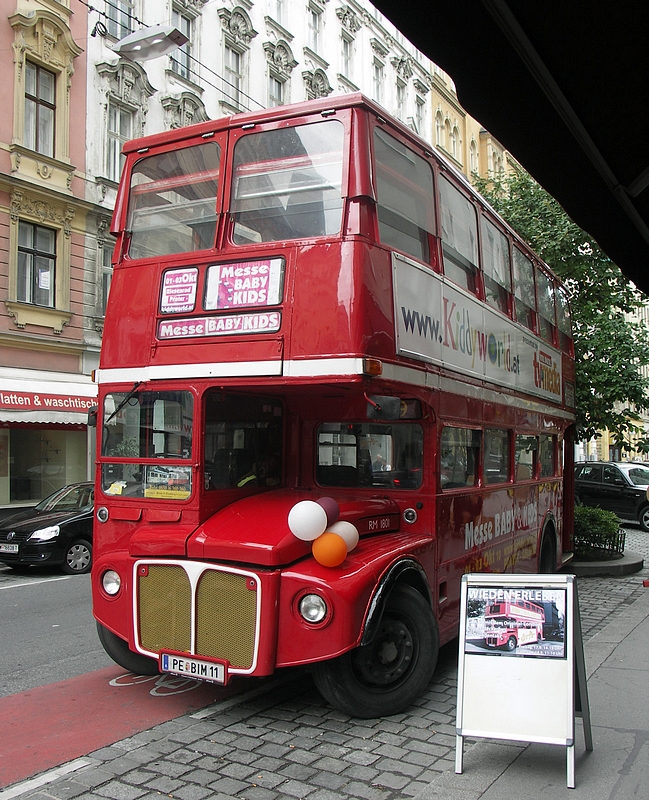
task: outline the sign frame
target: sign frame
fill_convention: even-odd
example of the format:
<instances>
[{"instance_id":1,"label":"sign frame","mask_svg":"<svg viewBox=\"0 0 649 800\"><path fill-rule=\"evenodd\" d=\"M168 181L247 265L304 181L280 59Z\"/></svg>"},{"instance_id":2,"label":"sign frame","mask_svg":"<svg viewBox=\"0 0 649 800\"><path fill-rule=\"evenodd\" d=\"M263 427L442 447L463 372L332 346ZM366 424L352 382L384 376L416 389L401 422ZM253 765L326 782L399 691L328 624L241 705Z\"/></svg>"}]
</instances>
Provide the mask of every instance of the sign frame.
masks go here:
<instances>
[{"instance_id":1,"label":"sign frame","mask_svg":"<svg viewBox=\"0 0 649 800\"><path fill-rule=\"evenodd\" d=\"M461 590L455 772L462 774L464 737L486 738L545 743L566 746L568 788L574 788L575 755L574 751L575 717L582 717L586 750L593 750L584 655L576 581L574 575L514 575L472 573L462 576ZM536 615L546 620L546 611L551 607L561 625L556 625L549 641L543 635L529 634L536 622L523 619L525 614L533 616L533 609L540 607L547 610ZM479 618L481 613L487 635L479 639ZM519 615L505 610L509 604L524 607ZM506 635L510 626L515 634L517 625L526 636ZM494 619L499 610L501 619Z\"/></svg>"}]
</instances>

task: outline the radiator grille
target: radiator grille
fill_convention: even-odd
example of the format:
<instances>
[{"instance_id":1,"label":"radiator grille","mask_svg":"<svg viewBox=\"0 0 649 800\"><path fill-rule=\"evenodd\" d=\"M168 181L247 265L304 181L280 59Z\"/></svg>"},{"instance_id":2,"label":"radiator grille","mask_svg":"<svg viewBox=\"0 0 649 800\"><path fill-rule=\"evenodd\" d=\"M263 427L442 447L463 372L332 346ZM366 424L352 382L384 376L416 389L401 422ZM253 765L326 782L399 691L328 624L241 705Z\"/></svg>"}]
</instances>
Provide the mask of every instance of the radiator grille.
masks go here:
<instances>
[{"instance_id":1,"label":"radiator grille","mask_svg":"<svg viewBox=\"0 0 649 800\"><path fill-rule=\"evenodd\" d=\"M140 572L138 597L140 644L145 649L156 653L164 649L190 653L191 644L191 591L189 579L182 567L171 565L150 565L143 576Z\"/></svg>"},{"instance_id":2,"label":"radiator grille","mask_svg":"<svg viewBox=\"0 0 649 800\"><path fill-rule=\"evenodd\" d=\"M142 648L151 652L169 650L226 660L232 668L250 669L254 664L257 612L257 583L248 576L212 569L204 569L198 577L194 609L195 647L193 653L191 643L192 609L192 592L190 579L181 565L141 564L138 570L138 605L139 639Z\"/></svg>"},{"instance_id":3,"label":"radiator grille","mask_svg":"<svg viewBox=\"0 0 649 800\"><path fill-rule=\"evenodd\" d=\"M256 591L248 588L248 580L246 576L210 570L202 574L197 591L197 623L196 642L197 652L203 655L226 659L234 667L249 668L253 662L256 620Z\"/></svg>"}]
</instances>

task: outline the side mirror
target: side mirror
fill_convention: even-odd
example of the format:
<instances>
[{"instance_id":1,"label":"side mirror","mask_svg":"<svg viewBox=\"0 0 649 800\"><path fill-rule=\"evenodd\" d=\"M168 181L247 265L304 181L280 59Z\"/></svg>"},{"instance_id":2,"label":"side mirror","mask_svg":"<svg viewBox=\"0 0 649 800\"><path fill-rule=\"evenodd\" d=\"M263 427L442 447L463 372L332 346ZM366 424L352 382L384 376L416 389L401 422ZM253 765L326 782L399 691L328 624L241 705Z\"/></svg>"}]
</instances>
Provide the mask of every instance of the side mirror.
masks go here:
<instances>
[{"instance_id":1,"label":"side mirror","mask_svg":"<svg viewBox=\"0 0 649 800\"><path fill-rule=\"evenodd\" d=\"M97 427L98 406L91 406L88 410L88 419L87 423L88 427Z\"/></svg>"},{"instance_id":2,"label":"side mirror","mask_svg":"<svg viewBox=\"0 0 649 800\"><path fill-rule=\"evenodd\" d=\"M371 396L365 395L368 402L367 407L367 419L396 420L400 419L401 413L401 400L399 397L387 396Z\"/></svg>"}]
</instances>

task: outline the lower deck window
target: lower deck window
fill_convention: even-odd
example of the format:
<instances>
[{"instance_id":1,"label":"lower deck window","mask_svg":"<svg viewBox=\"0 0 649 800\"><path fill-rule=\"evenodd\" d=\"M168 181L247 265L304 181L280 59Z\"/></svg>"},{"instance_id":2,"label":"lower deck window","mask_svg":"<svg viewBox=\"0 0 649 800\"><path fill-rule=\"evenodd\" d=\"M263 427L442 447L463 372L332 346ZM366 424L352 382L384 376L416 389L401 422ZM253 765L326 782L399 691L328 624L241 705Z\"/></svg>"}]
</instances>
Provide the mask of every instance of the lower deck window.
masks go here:
<instances>
[{"instance_id":1,"label":"lower deck window","mask_svg":"<svg viewBox=\"0 0 649 800\"><path fill-rule=\"evenodd\" d=\"M364 423L323 423L318 430L318 447L316 469L316 481L323 486L354 486L383 487L397 489L415 489L421 487L423 456L423 432L420 425L408 423L392 424Z\"/></svg>"},{"instance_id":2,"label":"lower deck window","mask_svg":"<svg viewBox=\"0 0 649 800\"><path fill-rule=\"evenodd\" d=\"M480 456L480 430L447 427L442 430L441 441L440 481L442 489L460 488L475 485Z\"/></svg>"},{"instance_id":3,"label":"lower deck window","mask_svg":"<svg viewBox=\"0 0 649 800\"><path fill-rule=\"evenodd\" d=\"M536 476L536 468L538 448L538 437L530 435L517 435L515 446L515 458L516 480L520 481L532 479Z\"/></svg>"}]
</instances>

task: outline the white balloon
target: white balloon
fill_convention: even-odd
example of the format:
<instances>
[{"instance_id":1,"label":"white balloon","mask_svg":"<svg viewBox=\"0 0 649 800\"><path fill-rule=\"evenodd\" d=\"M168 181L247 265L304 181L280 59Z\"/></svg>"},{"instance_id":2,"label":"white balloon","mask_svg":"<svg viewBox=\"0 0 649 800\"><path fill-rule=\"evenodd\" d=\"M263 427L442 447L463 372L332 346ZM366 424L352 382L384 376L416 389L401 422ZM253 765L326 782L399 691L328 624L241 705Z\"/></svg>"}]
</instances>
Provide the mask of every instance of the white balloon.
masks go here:
<instances>
[{"instance_id":1,"label":"white balloon","mask_svg":"<svg viewBox=\"0 0 649 800\"><path fill-rule=\"evenodd\" d=\"M325 509L315 501L305 500L297 503L290 511L288 515L288 526L292 533L298 538L304 541L312 541L319 537L325 530L327 526L327 515Z\"/></svg>"},{"instance_id":2,"label":"white balloon","mask_svg":"<svg viewBox=\"0 0 649 800\"><path fill-rule=\"evenodd\" d=\"M335 533L345 540L348 552L354 549L358 543L359 539L359 534L357 529L353 524L346 521L338 521L327 528L328 531Z\"/></svg>"}]
</instances>

